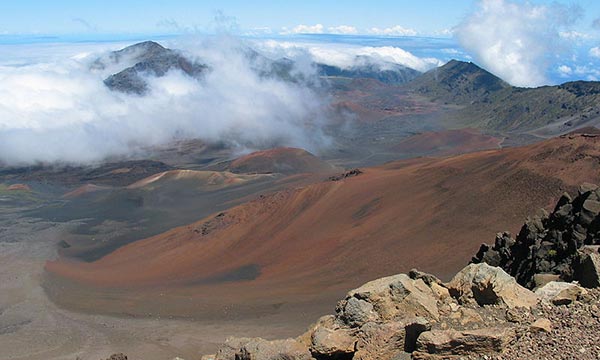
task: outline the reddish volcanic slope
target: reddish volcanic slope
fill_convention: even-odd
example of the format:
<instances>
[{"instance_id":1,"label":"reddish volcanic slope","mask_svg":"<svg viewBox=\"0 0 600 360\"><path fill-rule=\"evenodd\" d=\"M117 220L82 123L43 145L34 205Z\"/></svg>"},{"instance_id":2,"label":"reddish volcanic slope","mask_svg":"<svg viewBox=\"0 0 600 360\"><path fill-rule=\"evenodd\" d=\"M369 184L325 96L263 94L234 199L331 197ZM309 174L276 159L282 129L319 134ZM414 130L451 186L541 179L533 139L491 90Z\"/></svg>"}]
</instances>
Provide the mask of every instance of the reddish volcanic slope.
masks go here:
<instances>
[{"instance_id":1,"label":"reddish volcanic slope","mask_svg":"<svg viewBox=\"0 0 600 360\"><path fill-rule=\"evenodd\" d=\"M459 129L457 130L449 130L437 132L427 132L415 135L405 139L392 148L396 151L407 154L438 155L452 155L491 149L499 149L503 139L483 134L474 129Z\"/></svg>"},{"instance_id":2,"label":"reddish volcanic slope","mask_svg":"<svg viewBox=\"0 0 600 360\"><path fill-rule=\"evenodd\" d=\"M541 207L550 206L563 191L574 189L580 182L600 182L600 138L578 135L570 135L525 147L486 151L447 158L422 158L390 163L380 167L363 169L364 173L338 181L327 181L262 197L189 225L128 245L93 263L77 263L64 259L48 263L47 269L53 274L86 287L78 296L69 297L68 292L58 301L84 309L99 305L93 298L102 299L102 305L114 311L136 312L153 301L160 302L152 311L172 313L211 311L212 306L251 306L267 302L271 304L301 302L316 304L336 298L346 290L376 277L405 271L415 267L447 277L465 265L481 243L492 241L496 232L506 230L517 231L524 218ZM163 297L136 297L130 294L147 291L154 287L170 288ZM166 300L170 296L181 300Z\"/></svg>"},{"instance_id":3,"label":"reddish volcanic slope","mask_svg":"<svg viewBox=\"0 0 600 360\"><path fill-rule=\"evenodd\" d=\"M286 174L333 172L336 169L333 166L310 153L302 149L296 148L283 147L262 151L254 152L234 160L229 166L229 170L235 173L281 173Z\"/></svg>"}]
</instances>

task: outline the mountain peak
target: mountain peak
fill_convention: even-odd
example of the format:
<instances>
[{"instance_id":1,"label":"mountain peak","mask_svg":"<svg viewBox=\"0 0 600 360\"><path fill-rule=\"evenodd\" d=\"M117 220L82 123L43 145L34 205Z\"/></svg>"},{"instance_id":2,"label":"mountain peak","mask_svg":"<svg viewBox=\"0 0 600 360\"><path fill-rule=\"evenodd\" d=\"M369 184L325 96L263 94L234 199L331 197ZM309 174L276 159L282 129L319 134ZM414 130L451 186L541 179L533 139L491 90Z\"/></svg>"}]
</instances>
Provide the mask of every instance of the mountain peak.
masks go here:
<instances>
[{"instance_id":1,"label":"mountain peak","mask_svg":"<svg viewBox=\"0 0 600 360\"><path fill-rule=\"evenodd\" d=\"M111 53L109 57L112 62L116 64L130 62L132 66L127 67L121 71L108 77L104 82L111 90L115 90L127 93L133 93L141 95L147 91L147 85L140 73L148 73L157 77L163 76L171 69L178 69L190 76L197 77L205 71L207 66L202 64L198 64L188 59L177 51L166 48L159 44L153 41L144 41ZM100 59L95 62L102 64L102 60Z\"/></svg>"},{"instance_id":2,"label":"mountain peak","mask_svg":"<svg viewBox=\"0 0 600 360\"><path fill-rule=\"evenodd\" d=\"M506 88L510 88L510 85L498 77L473 63L456 60L451 60L443 66L433 69L418 77L408 85L415 91L426 95L435 99L462 104L483 101L492 93L499 91Z\"/></svg>"}]
</instances>

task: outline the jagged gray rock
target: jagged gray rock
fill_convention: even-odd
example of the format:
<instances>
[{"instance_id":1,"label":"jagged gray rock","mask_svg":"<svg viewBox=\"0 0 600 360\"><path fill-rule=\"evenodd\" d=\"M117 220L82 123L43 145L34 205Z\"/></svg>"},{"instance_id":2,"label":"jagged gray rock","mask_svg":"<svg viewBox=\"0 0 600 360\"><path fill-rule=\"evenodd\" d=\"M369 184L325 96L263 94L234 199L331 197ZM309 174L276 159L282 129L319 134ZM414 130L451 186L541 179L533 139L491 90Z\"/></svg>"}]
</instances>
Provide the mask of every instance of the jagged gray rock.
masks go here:
<instances>
[{"instance_id":1,"label":"jagged gray rock","mask_svg":"<svg viewBox=\"0 0 600 360\"><path fill-rule=\"evenodd\" d=\"M585 246L578 250L577 262L574 266L575 270L575 277L582 286L590 288L600 287L600 246L596 245L594 246Z\"/></svg>"},{"instance_id":2,"label":"jagged gray rock","mask_svg":"<svg viewBox=\"0 0 600 360\"><path fill-rule=\"evenodd\" d=\"M487 263L493 266L499 266L516 278L519 283L529 288L539 287L534 278L539 274L551 274L558 275L561 280L569 282L575 280L580 281L585 287L593 287L600 286L600 282L593 280L593 272L598 262L594 262L597 258L579 250L585 246L594 245L600 245L600 190L595 184L582 184L579 189L577 197L573 198L566 192L558 201L552 214L544 212L539 216L527 219L515 240L508 232L498 234L494 246L483 244L472 260L473 263ZM576 271L582 268L586 271Z\"/></svg>"}]
</instances>

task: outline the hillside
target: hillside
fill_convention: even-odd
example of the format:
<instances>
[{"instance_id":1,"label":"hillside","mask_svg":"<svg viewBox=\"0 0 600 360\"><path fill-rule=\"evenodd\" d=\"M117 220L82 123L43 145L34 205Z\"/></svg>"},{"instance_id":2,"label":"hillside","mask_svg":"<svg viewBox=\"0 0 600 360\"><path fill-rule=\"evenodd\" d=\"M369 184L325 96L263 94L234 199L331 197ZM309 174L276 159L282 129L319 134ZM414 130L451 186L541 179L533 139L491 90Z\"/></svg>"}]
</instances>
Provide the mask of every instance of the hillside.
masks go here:
<instances>
[{"instance_id":1,"label":"hillside","mask_svg":"<svg viewBox=\"0 0 600 360\"><path fill-rule=\"evenodd\" d=\"M243 156L232 161L227 167L229 171L236 173L257 173L261 174L274 173L290 174L309 173L324 173L336 171L335 167L322 160L305 150L297 148L284 147L254 152Z\"/></svg>"},{"instance_id":2,"label":"hillside","mask_svg":"<svg viewBox=\"0 0 600 360\"><path fill-rule=\"evenodd\" d=\"M582 181L600 181L597 165L600 154L600 138L579 135L571 135L520 148L493 150L447 158L423 158L389 163L379 167L362 169L362 174L337 181L326 181L262 196L252 201L156 236L129 244L94 262L82 264L65 258L47 263L47 269L62 290L58 292L49 291L55 301L65 306L87 311L140 313L144 311L185 316L227 317L278 311L298 311L300 306L306 315L317 314L343 291L370 279L394 272L403 272L415 266L446 278L461 268L484 239L501 230L517 231L522 219L540 207L548 207L566 190L572 190ZM166 295L156 299L152 294L162 288ZM286 304L282 310L273 305Z\"/></svg>"}]
</instances>

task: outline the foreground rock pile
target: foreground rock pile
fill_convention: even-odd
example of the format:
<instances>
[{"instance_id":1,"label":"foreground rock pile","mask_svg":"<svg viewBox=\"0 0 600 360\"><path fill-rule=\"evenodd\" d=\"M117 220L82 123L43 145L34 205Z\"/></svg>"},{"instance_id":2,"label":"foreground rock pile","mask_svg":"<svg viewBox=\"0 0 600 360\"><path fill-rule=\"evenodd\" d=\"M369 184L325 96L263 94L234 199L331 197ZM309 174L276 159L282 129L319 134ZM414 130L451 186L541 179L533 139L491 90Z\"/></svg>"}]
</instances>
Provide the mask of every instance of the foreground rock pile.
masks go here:
<instances>
[{"instance_id":1,"label":"foreground rock pile","mask_svg":"<svg viewBox=\"0 0 600 360\"><path fill-rule=\"evenodd\" d=\"M596 185L585 184L580 187L577 197L572 198L566 193L562 196L551 214L544 214L528 219L515 239L508 233L497 234L494 246L483 244L472 262L477 263L483 262L500 267L516 278L519 283L531 289L542 285L550 280L575 281L586 287L600 287L600 255L598 251L600 247L600 190Z\"/></svg>"},{"instance_id":2,"label":"foreground rock pile","mask_svg":"<svg viewBox=\"0 0 600 360\"><path fill-rule=\"evenodd\" d=\"M562 316L572 311L591 311L598 306L598 297L575 284L550 282L535 293L518 284L515 279L499 268L484 263L468 265L446 284L433 276L413 270L408 274L400 274L375 280L349 292L337 305L335 314L323 317L299 338L271 341L255 338L229 338L214 355L203 356L203 360L315 360L434 359L488 358L507 359L538 358L535 351L546 351L553 343L550 335L538 336L542 333L546 334L572 324L562 323ZM600 349L589 341L583 345L576 343L572 346L578 359L594 359L600 356ZM590 326L584 330L600 330L600 320L589 315ZM587 338L597 340L596 333L589 333ZM584 331L581 327L573 326L572 331Z\"/></svg>"}]
</instances>

